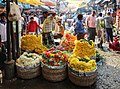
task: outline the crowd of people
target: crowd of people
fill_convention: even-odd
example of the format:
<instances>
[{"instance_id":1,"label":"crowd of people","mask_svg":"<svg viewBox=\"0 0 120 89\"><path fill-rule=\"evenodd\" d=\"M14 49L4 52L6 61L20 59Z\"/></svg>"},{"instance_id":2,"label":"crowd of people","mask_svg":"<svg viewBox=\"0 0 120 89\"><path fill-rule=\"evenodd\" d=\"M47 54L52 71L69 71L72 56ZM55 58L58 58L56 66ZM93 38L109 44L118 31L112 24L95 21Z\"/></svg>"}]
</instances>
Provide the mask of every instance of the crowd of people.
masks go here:
<instances>
[{"instance_id":1,"label":"crowd of people","mask_svg":"<svg viewBox=\"0 0 120 89\"><path fill-rule=\"evenodd\" d=\"M77 18L78 18L78 20L74 25L75 33L77 34L77 38L80 39L80 37L84 36L86 33L88 37L86 38L89 40L93 40L95 42L97 38L97 44L98 48L102 48L103 50L103 43L113 43L113 34L114 30L113 30L115 22L114 24L114 20L113 17L112 17L110 12L108 12L104 17L102 13L100 13L97 15L95 11L91 11L93 12L88 16L87 17L84 23L82 22L83 18L83 15L81 14L79 14Z\"/></svg>"},{"instance_id":2,"label":"crowd of people","mask_svg":"<svg viewBox=\"0 0 120 89\"><path fill-rule=\"evenodd\" d=\"M60 39L64 36L64 32L66 29L65 24L66 20L65 19L65 15L57 16L55 12L48 12L46 11L42 13L42 16L35 13L31 13L28 15L27 15L23 13L21 18L19 22L19 27L20 35L32 34L37 35L42 34L43 44L43 45L50 46L50 47L54 45L55 44L54 39ZM76 36L78 40L83 39L84 39L85 35L87 35L87 39L89 40L93 40L95 42L97 36L98 42L98 46L99 48L103 48L103 43L108 42L106 43L113 42L113 26L114 22L113 17L112 17L110 12L108 12L106 16L103 16L102 13L99 13L97 16L95 11L92 11L90 15L88 16L87 17L83 23L83 16L84 15L80 14L77 16L77 20L75 21L74 22L71 26L73 30L69 30L70 33ZM6 36L6 17L5 13L4 13L0 15L0 30L1 40L3 43L7 41ZM105 35L106 33L106 37Z\"/></svg>"}]
</instances>

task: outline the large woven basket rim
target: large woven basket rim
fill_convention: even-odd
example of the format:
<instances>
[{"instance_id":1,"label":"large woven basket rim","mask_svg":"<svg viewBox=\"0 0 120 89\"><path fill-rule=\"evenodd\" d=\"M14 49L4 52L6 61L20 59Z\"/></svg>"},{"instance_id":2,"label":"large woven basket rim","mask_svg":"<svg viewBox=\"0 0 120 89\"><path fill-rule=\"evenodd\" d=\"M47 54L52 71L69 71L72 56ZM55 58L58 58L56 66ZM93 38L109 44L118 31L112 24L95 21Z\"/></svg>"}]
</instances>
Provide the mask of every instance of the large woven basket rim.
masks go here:
<instances>
[{"instance_id":1,"label":"large woven basket rim","mask_svg":"<svg viewBox=\"0 0 120 89\"><path fill-rule=\"evenodd\" d=\"M65 65L59 66L48 66L48 65L43 63L42 61L41 63L41 67L45 67L44 66L49 68L52 69L61 69L65 67L66 67L67 63L63 64Z\"/></svg>"},{"instance_id":2,"label":"large woven basket rim","mask_svg":"<svg viewBox=\"0 0 120 89\"><path fill-rule=\"evenodd\" d=\"M96 69L95 69L90 72L84 72L76 70L70 67L69 63L68 65L68 68L72 69L73 71L77 72L81 73L79 72L84 73L90 73L98 71L97 70L97 66L96 65Z\"/></svg>"},{"instance_id":3,"label":"large woven basket rim","mask_svg":"<svg viewBox=\"0 0 120 89\"><path fill-rule=\"evenodd\" d=\"M27 69L27 68L16 65L17 68L20 69L24 69L25 71L25 69L28 70L33 69L39 67L40 67L41 63L38 64L38 65L31 67L30 67Z\"/></svg>"}]
</instances>

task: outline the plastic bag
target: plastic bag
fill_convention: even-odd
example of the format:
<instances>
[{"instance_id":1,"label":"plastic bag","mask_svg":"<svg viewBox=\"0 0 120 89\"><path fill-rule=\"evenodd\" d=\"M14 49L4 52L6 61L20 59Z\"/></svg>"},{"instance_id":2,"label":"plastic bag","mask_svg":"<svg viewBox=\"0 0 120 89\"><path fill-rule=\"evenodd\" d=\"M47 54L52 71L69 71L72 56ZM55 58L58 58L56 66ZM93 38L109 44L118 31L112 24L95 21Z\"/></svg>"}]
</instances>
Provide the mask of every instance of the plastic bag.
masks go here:
<instances>
[{"instance_id":1,"label":"plastic bag","mask_svg":"<svg viewBox=\"0 0 120 89\"><path fill-rule=\"evenodd\" d=\"M14 1L11 5L10 3L10 11L8 17L9 21L16 21L20 20L21 16L20 10L18 5L14 4L16 3Z\"/></svg>"}]
</instances>

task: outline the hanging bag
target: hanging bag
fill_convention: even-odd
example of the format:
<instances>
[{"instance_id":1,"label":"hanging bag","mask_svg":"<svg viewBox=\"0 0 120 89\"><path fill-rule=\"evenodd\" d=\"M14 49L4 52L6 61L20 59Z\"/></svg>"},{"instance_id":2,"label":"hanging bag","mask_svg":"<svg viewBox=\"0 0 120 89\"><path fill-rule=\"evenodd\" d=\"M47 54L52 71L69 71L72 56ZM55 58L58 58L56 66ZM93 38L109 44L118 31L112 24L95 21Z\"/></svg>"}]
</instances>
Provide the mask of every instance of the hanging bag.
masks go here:
<instances>
[{"instance_id":1,"label":"hanging bag","mask_svg":"<svg viewBox=\"0 0 120 89\"><path fill-rule=\"evenodd\" d=\"M16 2L14 2L10 4L10 11L8 17L9 21L19 21L21 17L21 15L20 11L19 6L14 3Z\"/></svg>"}]
</instances>

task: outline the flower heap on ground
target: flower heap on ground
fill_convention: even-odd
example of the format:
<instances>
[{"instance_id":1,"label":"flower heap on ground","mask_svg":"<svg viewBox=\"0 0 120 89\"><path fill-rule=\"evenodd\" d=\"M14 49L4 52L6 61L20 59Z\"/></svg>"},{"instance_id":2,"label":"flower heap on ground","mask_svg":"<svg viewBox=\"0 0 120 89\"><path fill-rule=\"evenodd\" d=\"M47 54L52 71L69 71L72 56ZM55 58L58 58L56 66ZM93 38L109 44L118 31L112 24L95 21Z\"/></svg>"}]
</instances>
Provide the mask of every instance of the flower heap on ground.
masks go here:
<instances>
[{"instance_id":1,"label":"flower heap on ground","mask_svg":"<svg viewBox=\"0 0 120 89\"><path fill-rule=\"evenodd\" d=\"M61 41L61 45L65 48L65 50L69 51L73 50L75 46L74 41L77 39L76 36L75 36L71 34L70 34L66 31L64 35L64 36Z\"/></svg>"},{"instance_id":2,"label":"flower heap on ground","mask_svg":"<svg viewBox=\"0 0 120 89\"><path fill-rule=\"evenodd\" d=\"M32 35L26 35L22 37L21 42L21 49L24 50L29 50L34 51L40 54L47 50L47 48L46 47L42 45L42 37L40 36L36 37L38 36Z\"/></svg>"},{"instance_id":3,"label":"flower heap on ground","mask_svg":"<svg viewBox=\"0 0 120 89\"><path fill-rule=\"evenodd\" d=\"M35 53L29 53L25 52L17 59L16 64L18 66L24 68L29 68L34 67L40 65L41 59L42 61L42 57Z\"/></svg>"},{"instance_id":4,"label":"flower heap on ground","mask_svg":"<svg viewBox=\"0 0 120 89\"><path fill-rule=\"evenodd\" d=\"M51 66L61 66L66 64L68 56L67 51L64 51L64 48L62 46L58 46L60 47L52 48L50 50L43 52L42 56L43 58L42 62L46 65Z\"/></svg>"},{"instance_id":5,"label":"flower heap on ground","mask_svg":"<svg viewBox=\"0 0 120 89\"><path fill-rule=\"evenodd\" d=\"M96 69L96 61L89 58L96 55L95 45L93 41L87 41L83 39L80 40L76 40L75 43L75 47L73 51L73 53L68 60L69 66L73 69L80 72L90 72Z\"/></svg>"}]
</instances>

